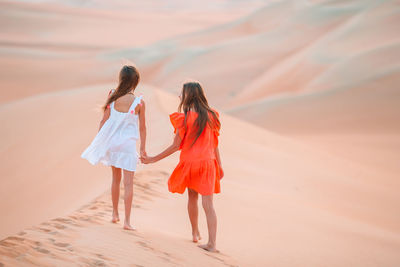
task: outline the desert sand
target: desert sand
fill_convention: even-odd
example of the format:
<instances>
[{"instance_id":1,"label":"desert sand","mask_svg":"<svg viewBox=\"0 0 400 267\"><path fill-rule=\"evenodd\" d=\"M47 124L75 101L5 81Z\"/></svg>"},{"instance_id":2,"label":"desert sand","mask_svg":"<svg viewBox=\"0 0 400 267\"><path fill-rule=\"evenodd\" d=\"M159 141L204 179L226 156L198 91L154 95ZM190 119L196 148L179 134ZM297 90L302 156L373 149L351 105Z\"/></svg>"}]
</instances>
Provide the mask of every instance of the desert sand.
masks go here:
<instances>
[{"instance_id":1,"label":"desert sand","mask_svg":"<svg viewBox=\"0 0 400 267\"><path fill-rule=\"evenodd\" d=\"M0 266L351 266L400 266L400 203L398 175L400 171L399 42L396 26L400 18L400 10L397 1L261 1L241 2L218 1L212 5L185 4L175 0L168 8L159 1L150 1L146 4L128 4L121 0L111 7L105 1L57 3L52 1L39 3L1 1L1 64L0 121L2 126L0 148L0 209L2 216L0 227ZM79 156L95 135L101 115L101 107L110 88L115 87L117 70L126 62L135 62L142 73L142 81L137 90L144 95L147 106L148 154L155 154L172 142L173 134L167 115L176 110L181 83L186 79L201 80L212 105L220 111L222 124L220 146L225 175L222 181L222 193L214 197L219 223L217 245L221 253L215 254L203 251L190 241L190 227L186 212L187 195L172 194L167 191L167 180L178 160L178 154L153 165L139 165L134 184L133 221L138 231L124 231L121 224L111 224L110 170L103 166L93 167ZM200 212L200 229L204 241L208 238L204 214Z\"/></svg>"}]
</instances>

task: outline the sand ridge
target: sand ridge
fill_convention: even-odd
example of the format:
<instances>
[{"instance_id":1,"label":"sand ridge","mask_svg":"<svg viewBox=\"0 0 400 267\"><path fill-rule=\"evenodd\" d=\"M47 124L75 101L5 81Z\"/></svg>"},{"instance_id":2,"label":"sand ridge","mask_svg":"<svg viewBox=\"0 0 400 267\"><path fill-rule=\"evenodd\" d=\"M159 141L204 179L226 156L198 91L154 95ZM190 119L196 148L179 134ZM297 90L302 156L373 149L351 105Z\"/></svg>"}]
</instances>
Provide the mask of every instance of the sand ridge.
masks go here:
<instances>
[{"instance_id":1,"label":"sand ridge","mask_svg":"<svg viewBox=\"0 0 400 267\"><path fill-rule=\"evenodd\" d=\"M141 4L116 1L112 9L106 0L90 2L51 3L1 2L1 24L7 26L0 34L0 75L2 88L0 98L1 141L0 146L0 210L4 215L0 221L0 266L130 266L380 266L400 266L399 164L399 62L397 26L400 12L396 1L234 1L219 1L210 5L185 3L179 13L179 0L172 1L174 9L157 0ZM167 178L178 162L178 154L152 165L139 165L135 176L133 218L137 232L123 232L121 225L110 224L110 169L103 166L94 167L79 157L96 133L101 115L101 108L110 89L115 87L117 73L122 64L136 62L143 77L136 93L143 93L146 102L148 130L148 154L155 154L171 143L174 134L167 115L176 110L181 83L188 78L200 80L212 106L220 112L222 125L220 148L226 176L222 180L222 193L214 197L219 223L217 244L220 254L211 254L198 249L190 240L191 234L186 208L188 196L168 193ZM207 234L204 213L200 212L200 230L204 241ZM111 35L104 39L103 29ZM168 9L175 16L165 16ZM127 30L132 34L123 39Z\"/></svg>"}]
</instances>

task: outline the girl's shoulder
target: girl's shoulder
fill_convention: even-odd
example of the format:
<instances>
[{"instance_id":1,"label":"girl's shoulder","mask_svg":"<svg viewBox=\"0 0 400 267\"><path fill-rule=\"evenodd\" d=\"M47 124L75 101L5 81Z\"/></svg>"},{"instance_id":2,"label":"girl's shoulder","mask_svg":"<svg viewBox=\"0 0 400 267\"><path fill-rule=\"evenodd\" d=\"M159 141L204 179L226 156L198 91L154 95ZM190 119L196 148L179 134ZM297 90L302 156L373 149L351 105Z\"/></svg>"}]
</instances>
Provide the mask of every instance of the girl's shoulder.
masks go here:
<instances>
[{"instance_id":1,"label":"girl's shoulder","mask_svg":"<svg viewBox=\"0 0 400 267\"><path fill-rule=\"evenodd\" d=\"M185 114L180 112L174 112L169 115L171 121L174 125L174 122L179 123L179 124L182 123L185 118Z\"/></svg>"}]
</instances>

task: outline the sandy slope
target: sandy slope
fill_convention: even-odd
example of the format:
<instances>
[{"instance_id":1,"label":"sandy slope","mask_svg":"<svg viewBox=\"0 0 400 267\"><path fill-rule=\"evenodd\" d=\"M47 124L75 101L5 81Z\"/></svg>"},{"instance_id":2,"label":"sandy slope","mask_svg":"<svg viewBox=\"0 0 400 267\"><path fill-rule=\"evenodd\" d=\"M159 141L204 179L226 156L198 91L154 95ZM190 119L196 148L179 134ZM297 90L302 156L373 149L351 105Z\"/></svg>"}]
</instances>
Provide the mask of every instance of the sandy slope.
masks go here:
<instances>
[{"instance_id":1,"label":"sandy slope","mask_svg":"<svg viewBox=\"0 0 400 267\"><path fill-rule=\"evenodd\" d=\"M232 21L263 1L229 3L221 0L211 6L176 0L168 7L156 0L142 4L116 0L111 8L108 1L97 0L90 2L73 1L68 5L52 2L35 4L1 1L0 66L0 122L2 126L0 148L0 210L4 216L0 222L0 266L30 265L53 266L90 265L177 266L400 266L399 161L400 141L399 114L399 43L397 28L400 12L396 1L271 1L254 13ZM110 204L108 188L110 181L109 170L101 166L93 167L78 157L96 133L102 103L121 64L125 60L133 60L139 65L144 82L139 88L148 103L149 153L155 153L169 144L173 136L167 114L176 109L177 97L163 91L177 92L186 78L201 79L211 103L221 111L223 127L220 143L226 175L222 182L222 194L215 197L219 220L218 245L222 253L217 256L205 253L189 242L190 230L186 212L186 197L167 193L166 179L177 162L177 155L151 166L140 166L135 183L134 220L139 232L124 232L120 226L109 223ZM201 214L201 233L206 240L205 217ZM166 10L175 14L171 17L164 14ZM208 27L226 21L231 21L218 26ZM133 33L124 40L126 31ZM110 35L104 39L104 30Z\"/></svg>"},{"instance_id":2,"label":"sandy slope","mask_svg":"<svg viewBox=\"0 0 400 267\"><path fill-rule=\"evenodd\" d=\"M56 218L25 230L0 242L0 261L6 266L20 266L24 265L47 266L188 266L235 266L235 262L228 256L222 254L216 255L200 253L197 247L181 237L172 236L161 229L141 227L138 231L131 232L122 230L121 226L109 222L109 214L112 208L109 199L109 191L70 215ZM166 189L162 182L166 175L162 172L153 171L138 173L135 185L135 209L148 209L154 199L161 196L158 190Z\"/></svg>"},{"instance_id":3,"label":"sandy slope","mask_svg":"<svg viewBox=\"0 0 400 267\"><path fill-rule=\"evenodd\" d=\"M167 38L199 30L234 19L250 12L260 5L262 1L238 1L232 5L225 1L202 1L202 5L196 2L191 4L186 1L149 1L115 1L111 2L98 0L92 1L41 1L37 3L1 0L0 5L0 77L1 81L0 103L6 102L40 93L108 82L114 79L121 64L127 63L127 58L123 56L116 59L116 63L105 60L100 53L117 50L126 47L140 47Z\"/></svg>"},{"instance_id":4,"label":"sandy slope","mask_svg":"<svg viewBox=\"0 0 400 267\"><path fill-rule=\"evenodd\" d=\"M87 112L89 107L102 103L107 86L54 93L22 101L42 109L52 103L62 112L52 112L47 119L47 126L37 130L42 139L52 143L53 149L40 149L40 138L34 134L32 138L38 139L37 146L31 146L36 152L27 152L25 157L8 155L9 161L20 159L27 164L35 164L48 153L59 153L53 157L62 162L62 169L59 162L45 161L46 173L37 167L31 169L31 180L26 180L17 193L2 192L0 203L16 203L0 208L6 213L9 221L18 221L20 214L11 212L21 210L23 203L30 203L35 215L27 214L23 224L15 228L5 225L1 227L3 237L32 224L38 225L1 242L0 263L35 263L43 265L67 265L72 261L83 264L135 264L147 266L151 263L158 263L162 265L221 265L258 266L268 264L275 266L319 266L323 265L336 266L396 266L400 261L397 251L400 247L399 219L397 209L398 197L396 180L391 184L379 184L370 173L357 165L331 156L228 116L222 115L223 128L221 147L226 175L222 183L224 192L216 197L216 205L219 217L219 247L224 254L210 257L188 241L190 231L185 208L186 196L172 195L167 192L166 180L177 160L177 156L140 170L137 175L134 214L134 221L140 232L128 233L108 222L110 210L108 192L94 203L72 214L70 208L87 203L87 199L96 194L109 182L108 172L103 167L93 167L76 157L93 136L99 114L95 112ZM176 107L176 97L142 85L148 103L149 135L149 153L154 153L171 142L172 134L167 115ZM11 111L24 123L33 123L44 118L21 116L24 112L18 106ZM44 186L51 188L54 195L40 194L41 198L28 195L35 186L42 190ZM11 180L10 186L26 176L16 173ZM201 214L201 231L206 237L205 216ZM72 128L68 131L54 125L58 123L67 123ZM74 106L71 112L66 112L58 101L61 96L65 107ZM55 216L63 216L41 225L36 224ZM54 184L45 184L49 178L56 179ZM15 147L14 151L22 151L24 147ZM63 141L58 143L53 138ZM38 179L45 181L38 184Z\"/></svg>"},{"instance_id":5,"label":"sandy slope","mask_svg":"<svg viewBox=\"0 0 400 267\"><path fill-rule=\"evenodd\" d=\"M400 41L396 25L400 24L400 10L397 1L388 0L382 1L297 1L283 0L272 2L249 15L228 23L176 38L168 39L138 50L134 48L105 55L110 60L124 55L138 62L151 83L176 93L180 90L180 85L187 77L200 80L208 92L211 103L227 113L275 132L315 145L335 155L361 164L371 172L384 174L383 181L392 180L400 171L399 143L400 139L400 108L399 101Z\"/></svg>"},{"instance_id":6,"label":"sandy slope","mask_svg":"<svg viewBox=\"0 0 400 267\"><path fill-rule=\"evenodd\" d=\"M397 1L287 1L274 1L250 15L220 26L164 41L139 50L133 49L124 52L129 58L138 62L151 78L151 83L174 92L180 89L177 85L188 77L200 80L210 92L209 94L214 103L228 113L281 133L336 131L395 131L399 134L395 121L399 121L400 113L399 106L395 100L399 98L398 81L400 66L400 41L396 26L400 21L400 11ZM321 112L315 113L318 108Z\"/></svg>"}]
</instances>

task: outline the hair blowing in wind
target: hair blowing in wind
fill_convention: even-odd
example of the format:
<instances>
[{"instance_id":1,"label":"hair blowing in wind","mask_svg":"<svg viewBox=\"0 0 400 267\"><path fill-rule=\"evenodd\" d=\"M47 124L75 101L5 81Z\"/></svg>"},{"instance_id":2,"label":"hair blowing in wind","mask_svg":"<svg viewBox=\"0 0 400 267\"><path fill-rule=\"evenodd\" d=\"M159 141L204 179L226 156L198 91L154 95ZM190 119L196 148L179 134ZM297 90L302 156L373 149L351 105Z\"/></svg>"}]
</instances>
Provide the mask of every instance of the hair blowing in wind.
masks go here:
<instances>
[{"instance_id":1,"label":"hair blowing in wind","mask_svg":"<svg viewBox=\"0 0 400 267\"><path fill-rule=\"evenodd\" d=\"M140 76L138 71L134 66L126 65L124 66L123 66L119 74L119 83L114 93L111 94L103 108L104 110L107 109L107 106L122 96L123 96L130 92L131 90L136 88L140 80Z\"/></svg>"}]
</instances>

